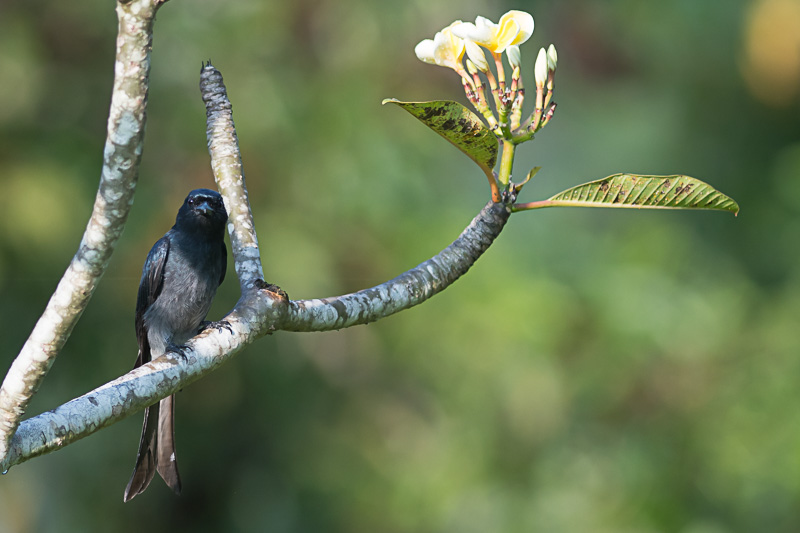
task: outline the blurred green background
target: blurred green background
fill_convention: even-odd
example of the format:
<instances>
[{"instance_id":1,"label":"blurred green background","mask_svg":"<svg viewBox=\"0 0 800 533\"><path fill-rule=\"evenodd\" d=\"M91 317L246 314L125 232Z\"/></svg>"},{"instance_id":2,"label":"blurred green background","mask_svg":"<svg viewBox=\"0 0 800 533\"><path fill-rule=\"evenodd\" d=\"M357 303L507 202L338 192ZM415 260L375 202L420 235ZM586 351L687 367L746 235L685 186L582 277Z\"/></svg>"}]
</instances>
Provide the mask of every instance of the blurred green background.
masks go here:
<instances>
[{"instance_id":1,"label":"blurred green background","mask_svg":"<svg viewBox=\"0 0 800 533\"><path fill-rule=\"evenodd\" d=\"M515 175L544 166L522 200L540 199L570 186L621 171L696 176L738 200L742 214L551 209L515 215L496 243L464 278L430 302L374 324L326 334L278 334L260 340L227 365L177 395L177 445L185 493L175 498L160 480L130 504L121 503L142 428L139 414L60 451L18 466L0 479L0 532L147 531L393 532L792 532L800 530L800 125L800 2L793 0L554 1L550 2L305 0L171 0L156 22L148 126L137 196L124 236L92 301L27 412L44 412L131 369L136 353L132 314L142 262L150 246L169 228L188 189L213 186L205 140L205 116L197 85L201 61L210 58L223 73L231 95L267 276L295 298L332 296L381 283L437 253L459 234L488 198L485 177L467 158L398 108L380 106L381 98L466 100L455 73L417 61L412 48L454 19L499 18L511 7L532 12L537 29L522 50L529 85L537 47L557 44L556 117L536 139L519 150ZM76 248L89 215L99 177L112 78L116 24L113 1L4 0L0 5L0 314L5 333L0 353L3 373L21 347ZM239 291L231 269L209 318L217 319L235 304Z\"/></svg>"}]
</instances>

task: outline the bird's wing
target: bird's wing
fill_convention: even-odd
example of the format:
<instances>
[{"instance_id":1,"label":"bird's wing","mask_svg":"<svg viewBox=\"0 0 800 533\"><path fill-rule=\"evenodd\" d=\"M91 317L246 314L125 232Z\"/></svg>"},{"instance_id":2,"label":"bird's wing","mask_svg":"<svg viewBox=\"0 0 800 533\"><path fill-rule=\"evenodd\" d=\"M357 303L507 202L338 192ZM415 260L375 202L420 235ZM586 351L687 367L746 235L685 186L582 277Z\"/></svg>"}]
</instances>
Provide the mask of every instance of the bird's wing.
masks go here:
<instances>
[{"instance_id":1,"label":"bird's wing","mask_svg":"<svg viewBox=\"0 0 800 533\"><path fill-rule=\"evenodd\" d=\"M150 360L150 349L146 327L144 323L144 315L148 308L156 301L163 287L164 269L169 252L170 244L169 233L154 244L146 259L138 292L135 317L135 327L139 350L138 358L134 367L138 367Z\"/></svg>"}]
</instances>

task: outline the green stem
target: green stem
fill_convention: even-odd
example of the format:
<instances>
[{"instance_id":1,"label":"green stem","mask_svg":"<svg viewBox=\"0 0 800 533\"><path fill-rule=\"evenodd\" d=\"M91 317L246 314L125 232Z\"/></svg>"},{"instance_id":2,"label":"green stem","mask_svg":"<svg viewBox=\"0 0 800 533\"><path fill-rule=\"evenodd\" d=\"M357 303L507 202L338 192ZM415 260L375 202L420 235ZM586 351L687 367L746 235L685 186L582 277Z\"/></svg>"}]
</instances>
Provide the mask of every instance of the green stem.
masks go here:
<instances>
[{"instance_id":1,"label":"green stem","mask_svg":"<svg viewBox=\"0 0 800 533\"><path fill-rule=\"evenodd\" d=\"M513 165L516 144L510 140L504 139L503 144L502 156L498 176L498 180L502 186L504 188L508 186L511 176Z\"/></svg>"},{"instance_id":2,"label":"green stem","mask_svg":"<svg viewBox=\"0 0 800 533\"><path fill-rule=\"evenodd\" d=\"M531 131L527 131L521 135L513 136L512 141L516 144L520 144L526 142L530 140L535 137L535 132ZM526 128L519 128L522 129L528 129Z\"/></svg>"}]
</instances>

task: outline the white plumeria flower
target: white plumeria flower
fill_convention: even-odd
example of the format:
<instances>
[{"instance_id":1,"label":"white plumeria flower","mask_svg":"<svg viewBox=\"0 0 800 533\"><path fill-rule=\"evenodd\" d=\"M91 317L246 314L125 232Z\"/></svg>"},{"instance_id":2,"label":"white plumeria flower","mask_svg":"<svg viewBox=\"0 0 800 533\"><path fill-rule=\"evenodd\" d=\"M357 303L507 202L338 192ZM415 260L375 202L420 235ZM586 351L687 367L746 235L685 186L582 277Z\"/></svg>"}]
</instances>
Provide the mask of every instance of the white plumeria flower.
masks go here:
<instances>
[{"instance_id":1,"label":"white plumeria flower","mask_svg":"<svg viewBox=\"0 0 800 533\"><path fill-rule=\"evenodd\" d=\"M426 39L420 42L415 48L415 52L418 58L424 62L450 68L458 72L464 71L461 63L463 56L465 47L463 39L454 35L453 29L464 23L460 21L456 21L449 26L441 31L436 33L434 39Z\"/></svg>"},{"instance_id":2,"label":"white plumeria flower","mask_svg":"<svg viewBox=\"0 0 800 533\"><path fill-rule=\"evenodd\" d=\"M534 20L530 14L522 11L512 10L503 15L497 25L485 17L477 16L475 23L463 23L453 29L453 33L459 37L472 41L486 48L495 54L501 54L508 46L521 44L528 40L534 30Z\"/></svg>"}]
</instances>

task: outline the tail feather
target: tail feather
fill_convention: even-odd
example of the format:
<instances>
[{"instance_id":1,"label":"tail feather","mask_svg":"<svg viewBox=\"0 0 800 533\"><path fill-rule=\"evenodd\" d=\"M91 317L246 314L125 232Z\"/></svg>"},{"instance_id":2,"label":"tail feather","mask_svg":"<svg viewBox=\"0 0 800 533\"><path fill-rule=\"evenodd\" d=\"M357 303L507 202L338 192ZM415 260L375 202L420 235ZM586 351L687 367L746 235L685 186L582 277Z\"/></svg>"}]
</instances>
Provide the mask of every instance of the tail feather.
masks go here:
<instances>
[{"instance_id":1,"label":"tail feather","mask_svg":"<svg viewBox=\"0 0 800 533\"><path fill-rule=\"evenodd\" d=\"M134 470L124 493L123 501L126 502L142 492L148 487L157 471L167 484L176 494L180 494L181 484L176 462L174 439L174 396L170 396L158 403L145 409L145 415L141 439Z\"/></svg>"},{"instance_id":2,"label":"tail feather","mask_svg":"<svg viewBox=\"0 0 800 533\"><path fill-rule=\"evenodd\" d=\"M158 437L156 452L156 463L157 471L167 484L176 494L180 494L181 490L181 484L177 466L177 461L175 453L174 434L174 395L166 398L160 402L160 407Z\"/></svg>"},{"instance_id":3,"label":"tail feather","mask_svg":"<svg viewBox=\"0 0 800 533\"><path fill-rule=\"evenodd\" d=\"M145 409L144 421L140 443L135 465L133 472L124 493L123 501L126 502L142 492L148 487L153 478L156 471L156 458L154 454L157 444L158 435L156 429L159 416L159 405L154 405Z\"/></svg>"}]
</instances>

